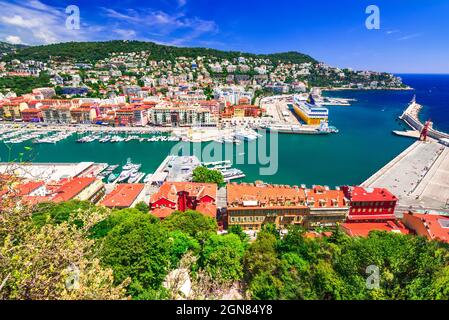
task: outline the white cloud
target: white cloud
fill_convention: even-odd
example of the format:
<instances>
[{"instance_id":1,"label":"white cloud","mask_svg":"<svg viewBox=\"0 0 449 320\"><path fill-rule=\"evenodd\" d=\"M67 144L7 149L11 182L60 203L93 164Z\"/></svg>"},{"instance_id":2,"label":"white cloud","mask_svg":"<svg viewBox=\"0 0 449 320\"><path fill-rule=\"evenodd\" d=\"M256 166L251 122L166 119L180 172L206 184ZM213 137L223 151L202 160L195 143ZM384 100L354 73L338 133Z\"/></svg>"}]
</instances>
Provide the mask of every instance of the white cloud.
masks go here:
<instances>
[{"instance_id":1,"label":"white cloud","mask_svg":"<svg viewBox=\"0 0 449 320\"><path fill-rule=\"evenodd\" d=\"M66 7L50 6L38 0L30 0L25 2L20 0L0 0L0 39L4 39L8 36L13 35L19 37L23 43L32 45L39 44L46 44L70 41L112 40L117 38L146 40L150 38L156 42L170 44L186 44L199 43L203 35L212 35L218 33L218 26L214 21L188 16L183 11L182 7L187 4L187 0L172 0L179 5L173 14L158 10L154 10L147 8L114 10L110 8L99 8L102 20L102 24L90 23L83 15L83 7L80 8L80 30L71 30L65 27L68 15L65 11Z\"/></svg>"},{"instance_id":2,"label":"white cloud","mask_svg":"<svg viewBox=\"0 0 449 320\"><path fill-rule=\"evenodd\" d=\"M128 29L114 29L113 31L117 34L122 37L126 40L128 40L132 38L136 37L136 32L134 30Z\"/></svg>"},{"instance_id":3,"label":"white cloud","mask_svg":"<svg viewBox=\"0 0 449 320\"><path fill-rule=\"evenodd\" d=\"M6 42L8 42L12 44L21 44L23 43L20 37L18 36L10 35L5 38Z\"/></svg>"},{"instance_id":4,"label":"white cloud","mask_svg":"<svg viewBox=\"0 0 449 320\"><path fill-rule=\"evenodd\" d=\"M0 0L0 6L2 9L2 13L0 16L0 37L14 34L20 37L25 43L32 44L46 44L67 41L80 41L87 40L93 36L90 27L85 26L78 30L70 30L66 28L66 19L68 16L65 12L65 7L58 8L47 5L37 0L32 0L25 3L14 0L6 2L4 0Z\"/></svg>"},{"instance_id":5,"label":"white cloud","mask_svg":"<svg viewBox=\"0 0 449 320\"><path fill-rule=\"evenodd\" d=\"M197 17L190 18L185 16L182 12L171 14L158 10L143 9L138 11L134 10L126 10L123 12L108 8L103 8L104 12L107 17L112 18L116 21L122 22L140 27L145 26L145 30L144 33L161 36L176 38L176 39L170 43L179 44L191 41L205 34L213 34L218 32L218 26L214 21L201 19Z\"/></svg>"},{"instance_id":6,"label":"white cloud","mask_svg":"<svg viewBox=\"0 0 449 320\"><path fill-rule=\"evenodd\" d=\"M423 33L414 33L416 34L411 34L400 38L397 40L401 41L408 40L419 37L423 35Z\"/></svg>"}]
</instances>

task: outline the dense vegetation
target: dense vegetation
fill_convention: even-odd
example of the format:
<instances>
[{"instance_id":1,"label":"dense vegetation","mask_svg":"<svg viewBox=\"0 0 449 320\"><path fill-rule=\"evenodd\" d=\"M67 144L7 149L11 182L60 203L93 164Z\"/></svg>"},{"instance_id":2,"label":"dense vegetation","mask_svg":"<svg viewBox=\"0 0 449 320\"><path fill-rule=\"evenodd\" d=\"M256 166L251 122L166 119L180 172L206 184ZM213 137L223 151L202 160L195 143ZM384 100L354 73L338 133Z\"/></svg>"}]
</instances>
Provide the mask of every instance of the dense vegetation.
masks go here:
<instances>
[{"instance_id":1,"label":"dense vegetation","mask_svg":"<svg viewBox=\"0 0 449 320\"><path fill-rule=\"evenodd\" d=\"M15 50L21 49L26 47L25 45L17 44L12 44L0 41L0 56L4 53L8 53Z\"/></svg>"},{"instance_id":2,"label":"dense vegetation","mask_svg":"<svg viewBox=\"0 0 449 320\"><path fill-rule=\"evenodd\" d=\"M201 166L198 167L193 170L193 182L202 183L214 183L220 186L224 184L224 179L223 175L220 171L216 170L209 169L205 167Z\"/></svg>"},{"instance_id":3,"label":"dense vegetation","mask_svg":"<svg viewBox=\"0 0 449 320\"><path fill-rule=\"evenodd\" d=\"M281 237L273 225L266 225L252 244L239 227L232 227L226 235L218 235L216 221L195 211L177 212L162 221L138 209L112 210L97 207L85 202L72 201L59 204L42 204L32 209L22 208L2 211L0 215L0 299L172 299L181 296L176 276L184 272L191 278L191 299L220 299L237 287L240 298L264 299L449 299L449 249L446 244L428 241L424 238L373 231L367 238L350 238L338 230L329 238L309 238L300 227L292 227L287 236ZM379 271L378 286L373 273L373 268ZM78 270L78 277L70 278L72 270Z\"/></svg>"},{"instance_id":4,"label":"dense vegetation","mask_svg":"<svg viewBox=\"0 0 449 320\"><path fill-rule=\"evenodd\" d=\"M15 54L7 56L4 60L9 60L13 59L46 61L50 56L62 60L72 59L78 62L83 62L92 63L107 58L111 53L148 51L152 52L150 58L158 61L180 57L186 57L195 58L199 56L206 56L224 59L232 59L240 57L247 57L269 59L275 63L282 62L300 63L307 62L316 62L314 59L307 55L296 52L291 52L259 55L239 52L227 51L223 51L205 48L192 48L168 46L161 45L151 42L129 41L116 41L98 42L71 42L29 47L21 49Z\"/></svg>"},{"instance_id":5,"label":"dense vegetation","mask_svg":"<svg viewBox=\"0 0 449 320\"><path fill-rule=\"evenodd\" d=\"M30 93L33 89L41 87L50 87L50 79L49 75L45 73L41 73L39 77L26 77L14 76L0 77L0 92L6 92L10 90L14 92L18 95L27 94L25 93Z\"/></svg>"}]
</instances>

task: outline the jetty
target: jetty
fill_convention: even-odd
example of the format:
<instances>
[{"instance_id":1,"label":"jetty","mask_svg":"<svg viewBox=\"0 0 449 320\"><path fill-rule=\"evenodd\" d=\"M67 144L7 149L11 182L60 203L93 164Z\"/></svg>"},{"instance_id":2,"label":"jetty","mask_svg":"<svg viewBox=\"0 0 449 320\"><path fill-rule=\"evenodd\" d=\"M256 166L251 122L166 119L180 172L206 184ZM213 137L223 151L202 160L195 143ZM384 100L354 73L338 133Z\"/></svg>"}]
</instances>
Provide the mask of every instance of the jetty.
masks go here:
<instances>
[{"instance_id":1,"label":"jetty","mask_svg":"<svg viewBox=\"0 0 449 320\"><path fill-rule=\"evenodd\" d=\"M395 132L394 133L399 135L403 135L411 137L415 137L419 138L422 131L425 126L419 119L419 113L422 109L422 105L418 104L416 101L416 97L414 97L410 104L399 118L415 131L414 135L407 131L405 133ZM431 122L428 128L427 136L438 141L443 140L444 143L449 138L449 134L437 130L432 127L432 123Z\"/></svg>"},{"instance_id":2,"label":"jetty","mask_svg":"<svg viewBox=\"0 0 449 320\"><path fill-rule=\"evenodd\" d=\"M449 134L433 129L430 123L423 124L419 119L419 113L423 106L417 103L415 96L410 104L399 118L407 124L413 130L401 131L393 131L395 134L421 140L421 133L426 126L428 141L418 141L414 143L368 179L362 183L362 187L386 187L399 198L398 210L422 210L426 211L433 210L442 210L449 213Z\"/></svg>"}]
</instances>

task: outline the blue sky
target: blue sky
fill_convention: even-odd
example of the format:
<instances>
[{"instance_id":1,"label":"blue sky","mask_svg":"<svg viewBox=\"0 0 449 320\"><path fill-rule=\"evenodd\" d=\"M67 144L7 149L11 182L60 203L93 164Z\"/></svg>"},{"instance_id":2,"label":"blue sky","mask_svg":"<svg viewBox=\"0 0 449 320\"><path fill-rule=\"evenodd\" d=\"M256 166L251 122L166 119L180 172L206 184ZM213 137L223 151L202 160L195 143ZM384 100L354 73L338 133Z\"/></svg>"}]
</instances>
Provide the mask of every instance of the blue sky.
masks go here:
<instances>
[{"instance_id":1,"label":"blue sky","mask_svg":"<svg viewBox=\"0 0 449 320\"><path fill-rule=\"evenodd\" d=\"M56 42L125 39L136 39L180 46L198 46L258 53L269 53L287 51L299 51L310 55L333 66L403 73L449 73L449 1L445 0L351 0L327 1L279 0L275 1L253 0L156 0L144 1L126 0L120 1L92 0L88 1L44 0L21 1L15 0L0 0L0 41L33 44L43 44ZM65 26L66 17L65 8L69 5L77 5L80 10L80 30L68 30ZM368 5L377 5L380 10L380 30L368 30L364 24L368 16L365 12Z\"/></svg>"}]
</instances>

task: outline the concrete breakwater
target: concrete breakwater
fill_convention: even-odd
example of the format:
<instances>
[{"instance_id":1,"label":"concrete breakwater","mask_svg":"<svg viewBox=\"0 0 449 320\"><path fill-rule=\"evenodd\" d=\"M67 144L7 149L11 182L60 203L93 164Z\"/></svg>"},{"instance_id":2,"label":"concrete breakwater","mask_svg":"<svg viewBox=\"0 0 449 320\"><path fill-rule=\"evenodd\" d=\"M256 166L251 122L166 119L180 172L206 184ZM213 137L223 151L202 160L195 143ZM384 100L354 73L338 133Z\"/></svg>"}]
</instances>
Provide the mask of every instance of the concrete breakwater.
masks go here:
<instances>
[{"instance_id":1,"label":"concrete breakwater","mask_svg":"<svg viewBox=\"0 0 449 320\"><path fill-rule=\"evenodd\" d=\"M425 125L419 120L419 113L423 106L413 101L403 113L400 117L405 123L413 129L421 132ZM449 139L449 134L436 130L430 126L428 132L428 137L438 140L445 139Z\"/></svg>"}]
</instances>

